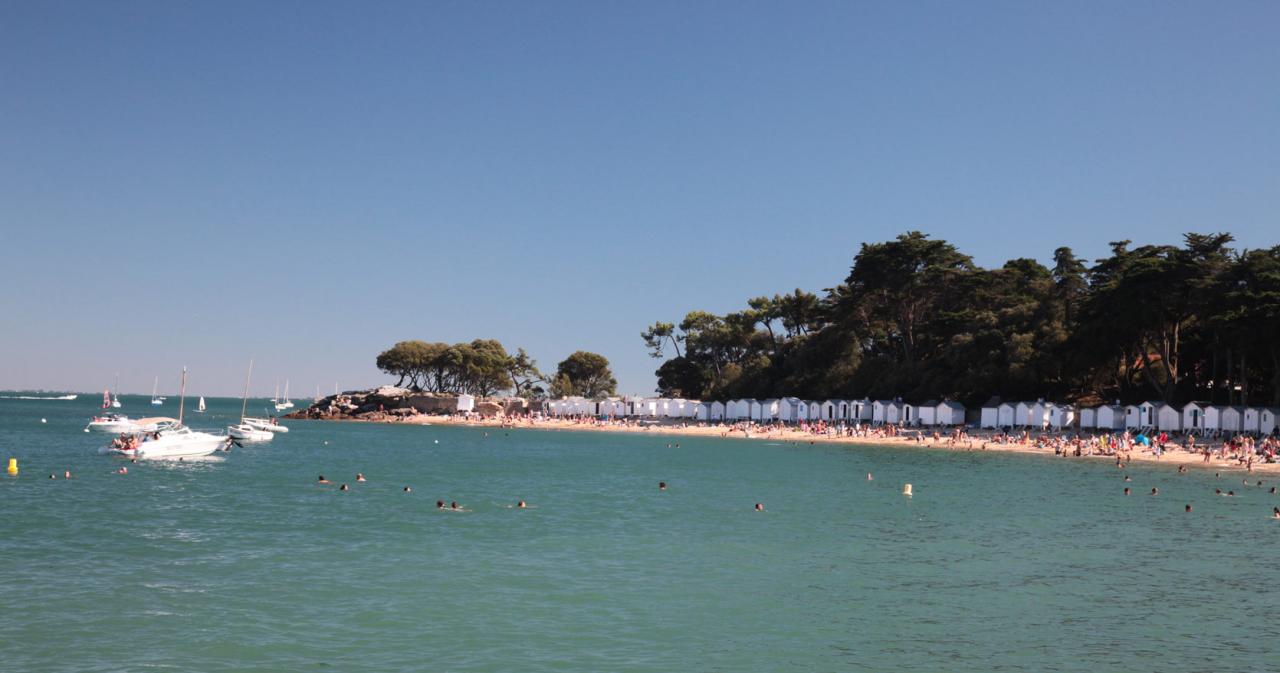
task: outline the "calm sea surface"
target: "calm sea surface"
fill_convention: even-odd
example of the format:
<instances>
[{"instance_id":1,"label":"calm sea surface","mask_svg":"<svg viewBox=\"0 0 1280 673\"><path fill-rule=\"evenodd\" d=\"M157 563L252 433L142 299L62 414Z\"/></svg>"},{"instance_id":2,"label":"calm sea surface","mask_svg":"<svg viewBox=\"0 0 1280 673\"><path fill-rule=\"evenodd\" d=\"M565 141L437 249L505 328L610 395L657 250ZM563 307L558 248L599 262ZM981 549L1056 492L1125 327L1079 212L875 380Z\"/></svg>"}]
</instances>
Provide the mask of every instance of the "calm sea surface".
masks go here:
<instances>
[{"instance_id":1,"label":"calm sea surface","mask_svg":"<svg viewBox=\"0 0 1280 673\"><path fill-rule=\"evenodd\" d=\"M1280 498L1241 485L1241 475L1138 467L1128 470L1136 494L1158 485L1161 495L1123 497L1121 475L1111 464L1036 457L524 430L504 431L309 422L290 422L291 433L201 464L137 464L128 475L112 474L124 461L95 454L106 436L81 432L98 400L85 395L73 402L0 400L0 458L19 457L21 476L0 475L0 666L3 671L761 671L1184 671L1280 669L1277 593L1280 523L1268 517ZM216 429L238 414L239 400L217 400L189 425ZM126 397L124 413L150 415L146 398ZM435 500L457 500L469 513L436 512ZM1233 500L1212 495L1218 486L1244 493ZM914 484L914 499L899 495L903 482ZM318 473L335 481L333 488L314 485ZM521 497L537 509L509 509ZM70 468L74 480L47 479Z\"/></svg>"}]
</instances>

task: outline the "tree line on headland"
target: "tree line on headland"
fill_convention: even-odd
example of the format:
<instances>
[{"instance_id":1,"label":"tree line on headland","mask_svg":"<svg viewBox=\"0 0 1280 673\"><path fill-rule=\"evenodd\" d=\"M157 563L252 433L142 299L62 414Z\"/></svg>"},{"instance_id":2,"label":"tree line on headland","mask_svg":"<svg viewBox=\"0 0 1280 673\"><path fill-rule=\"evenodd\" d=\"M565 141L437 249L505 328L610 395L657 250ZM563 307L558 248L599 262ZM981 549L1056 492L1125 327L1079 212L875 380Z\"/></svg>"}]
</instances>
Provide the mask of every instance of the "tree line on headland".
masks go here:
<instances>
[{"instance_id":1,"label":"tree line on headland","mask_svg":"<svg viewBox=\"0 0 1280 673\"><path fill-rule=\"evenodd\" d=\"M579 350L559 363L553 377L544 375L522 347L512 356L497 340L477 339L468 343L448 344L417 340L401 341L377 356L376 365L383 372L399 378L396 385L419 391L442 393L466 393L483 397L507 390L520 397L537 398L550 394L557 397L576 395L598 397L615 394L617 383L610 370L608 360L601 355Z\"/></svg>"},{"instance_id":2,"label":"tree line on headland","mask_svg":"<svg viewBox=\"0 0 1280 673\"><path fill-rule=\"evenodd\" d=\"M706 399L800 397L808 399L857 398L953 399L975 407L995 394L1010 399L1044 398L1083 403L1156 399L1171 403L1201 400L1221 404L1280 404L1280 249L1233 250L1231 234L1185 234L1183 246L1112 243L1109 256L1088 263L1063 246L1054 251L1052 269L1026 257L1009 261L999 268L981 268L949 242L911 231L890 241L862 245L844 282L817 295L806 291L750 299L745 309L723 315L694 310L678 323L656 322L641 335L654 358L666 359L656 371L660 395Z\"/></svg>"}]
</instances>

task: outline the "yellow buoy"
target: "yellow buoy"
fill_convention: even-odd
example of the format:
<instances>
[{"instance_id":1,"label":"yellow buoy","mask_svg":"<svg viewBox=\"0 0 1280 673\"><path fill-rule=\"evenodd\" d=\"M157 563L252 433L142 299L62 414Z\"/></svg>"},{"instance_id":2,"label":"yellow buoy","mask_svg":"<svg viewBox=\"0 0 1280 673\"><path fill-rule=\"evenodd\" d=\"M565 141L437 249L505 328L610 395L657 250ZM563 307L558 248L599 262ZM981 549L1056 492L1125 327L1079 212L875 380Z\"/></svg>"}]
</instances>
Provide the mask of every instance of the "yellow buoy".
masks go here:
<instances>
[{"instance_id":1,"label":"yellow buoy","mask_svg":"<svg viewBox=\"0 0 1280 673\"><path fill-rule=\"evenodd\" d=\"M9 460L7 471L10 475L17 475L19 471L17 459L10 457Z\"/></svg>"},{"instance_id":2,"label":"yellow buoy","mask_svg":"<svg viewBox=\"0 0 1280 673\"><path fill-rule=\"evenodd\" d=\"M913 495L912 484L906 483L903 488L902 494L905 496L910 497Z\"/></svg>"}]
</instances>

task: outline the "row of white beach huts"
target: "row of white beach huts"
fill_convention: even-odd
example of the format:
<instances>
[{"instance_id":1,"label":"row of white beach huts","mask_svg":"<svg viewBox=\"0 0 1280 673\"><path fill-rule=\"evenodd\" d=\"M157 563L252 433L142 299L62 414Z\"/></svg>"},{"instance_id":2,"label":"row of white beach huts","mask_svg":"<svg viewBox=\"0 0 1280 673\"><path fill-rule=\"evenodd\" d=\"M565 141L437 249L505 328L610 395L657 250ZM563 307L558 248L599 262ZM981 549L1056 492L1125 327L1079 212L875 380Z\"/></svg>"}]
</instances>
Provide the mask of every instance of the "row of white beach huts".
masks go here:
<instances>
[{"instance_id":1,"label":"row of white beach huts","mask_svg":"<svg viewBox=\"0 0 1280 673\"><path fill-rule=\"evenodd\" d=\"M649 419L683 419L706 422L725 421L754 421L760 423L793 423L823 421L830 423L864 423L874 425L901 425L917 427L957 426L967 424L966 408L953 400L916 405L897 400L804 400L794 397L760 400L750 398L708 402L676 398L632 397L597 400L575 397L548 400L545 413L555 417L603 417ZM1147 402L1137 405L1104 405L1089 409L1042 401L1003 402L993 399L972 418L981 428L1066 429L1153 431L1200 433L1231 432L1270 434L1276 430L1278 408L1223 406L1192 402L1178 408L1159 402Z\"/></svg>"}]
</instances>

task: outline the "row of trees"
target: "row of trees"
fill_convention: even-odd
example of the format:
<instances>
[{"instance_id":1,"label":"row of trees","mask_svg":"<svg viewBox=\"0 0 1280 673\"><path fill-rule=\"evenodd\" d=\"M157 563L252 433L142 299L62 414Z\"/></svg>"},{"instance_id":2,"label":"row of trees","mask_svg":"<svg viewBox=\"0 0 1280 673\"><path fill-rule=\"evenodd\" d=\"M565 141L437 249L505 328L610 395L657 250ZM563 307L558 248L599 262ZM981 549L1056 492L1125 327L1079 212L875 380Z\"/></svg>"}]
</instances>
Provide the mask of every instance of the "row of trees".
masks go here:
<instances>
[{"instance_id":1,"label":"row of trees","mask_svg":"<svg viewBox=\"0 0 1280 673\"><path fill-rule=\"evenodd\" d=\"M654 357L665 360L657 371L660 394L707 399L738 397L904 397L915 402L949 397L976 406L993 394L1015 399L1043 397L1088 403L1114 399L1280 404L1280 248L1234 251L1230 234L1186 234L1183 246L1111 244L1111 254L1090 264L1065 247L1055 250L1052 269L1032 259L1014 259L997 269L983 269L949 243L911 231L889 242L862 245L844 282L820 295L802 291L751 299L744 310L723 315L693 310L680 323L656 322L641 335Z\"/></svg>"},{"instance_id":2,"label":"row of trees","mask_svg":"<svg viewBox=\"0 0 1280 673\"><path fill-rule=\"evenodd\" d=\"M420 340L401 341L377 356L376 363L378 370L398 378L396 385L414 390L442 393L467 393L479 396L489 396L503 392L531 399L543 397L549 393L555 396L580 395L595 397L616 394L616 384L607 359L598 354L582 351L575 352L558 365L554 376L545 376L522 347L514 354L509 354L501 343L495 340L478 339L467 343L450 344L425 342Z\"/></svg>"}]
</instances>

